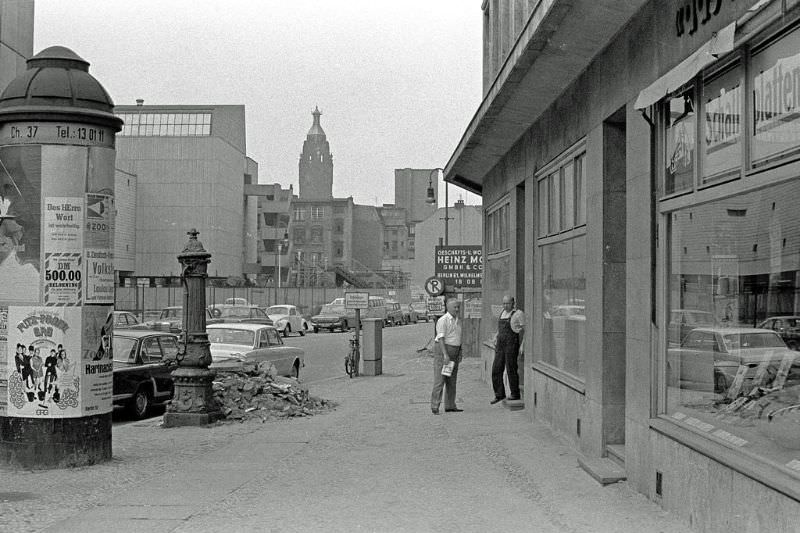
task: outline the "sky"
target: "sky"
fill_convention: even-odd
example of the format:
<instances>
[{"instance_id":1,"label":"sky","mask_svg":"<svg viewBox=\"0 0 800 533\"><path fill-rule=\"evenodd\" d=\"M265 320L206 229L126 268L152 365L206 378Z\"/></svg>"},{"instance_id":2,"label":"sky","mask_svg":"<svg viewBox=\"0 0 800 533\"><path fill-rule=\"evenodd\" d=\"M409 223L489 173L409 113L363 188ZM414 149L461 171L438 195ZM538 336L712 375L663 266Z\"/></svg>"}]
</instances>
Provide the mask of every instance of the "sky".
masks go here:
<instances>
[{"instance_id":1,"label":"sky","mask_svg":"<svg viewBox=\"0 0 800 533\"><path fill-rule=\"evenodd\" d=\"M352 196L358 204L378 205L394 202L394 168L444 168L481 101L481 59L482 19L481 0L325 0L257 1L153 0L121 1L99 0L35 0L34 53L53 45L67 46L90 63L90 73L100 81L117 104L133 105L138 97L151 105L245 104L248 155L259 163L259 182L298 186L298 160L317 105L322 113L321 124L330 143L334 161L334 197ZM479 197L450 185L450 203L462 198L469 204L481 203ZM443 185L438 196L443 206Z\"/></svg>"}]
</instances>

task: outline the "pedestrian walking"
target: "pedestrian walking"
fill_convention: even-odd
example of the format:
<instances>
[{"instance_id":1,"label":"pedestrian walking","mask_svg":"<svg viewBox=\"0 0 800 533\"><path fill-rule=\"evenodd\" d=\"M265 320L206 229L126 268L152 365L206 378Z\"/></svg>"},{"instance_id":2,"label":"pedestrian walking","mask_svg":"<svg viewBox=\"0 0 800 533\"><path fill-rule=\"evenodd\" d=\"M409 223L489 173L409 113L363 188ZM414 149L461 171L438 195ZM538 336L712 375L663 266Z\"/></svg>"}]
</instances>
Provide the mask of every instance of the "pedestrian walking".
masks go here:
<instances>
[{"instance_id":1,"label":"pedestrian walking","mask_svg":"<svg viewBox=\"0 0 800 533\"><path fill-rule=\"evenodd\" d=\"M509 400L520 400L518 365L518 357L522 350L522 340L524 329L524 313L515 307L515 298L509 295L505 295L502 300L503 308L499 317L497 331L495 339L495 354L492 369L492 382L494 393L494 399L489 403L494 404L506 399L506 391L503 376L504 370L507 374L509 386Z\"/></svg>"},{"instance_id":2,"label":"pedestrian walking","mask_svg":"<svg viewBox=\"0 0 800 533\"><path fill-rule=\"evenodd\" d=\"M456 387L458 368L461 358L461 338L462 326L460 316L460 302L452 297L446 300L446 313L437 320L434 352L434 381L431 399L431 410L434 415L439 414L439 407L444 389L444 404L445 412L463 412L456 405ZM447 375L443 374L443 369L453 363Z\"/></svg>"}]
</instances>

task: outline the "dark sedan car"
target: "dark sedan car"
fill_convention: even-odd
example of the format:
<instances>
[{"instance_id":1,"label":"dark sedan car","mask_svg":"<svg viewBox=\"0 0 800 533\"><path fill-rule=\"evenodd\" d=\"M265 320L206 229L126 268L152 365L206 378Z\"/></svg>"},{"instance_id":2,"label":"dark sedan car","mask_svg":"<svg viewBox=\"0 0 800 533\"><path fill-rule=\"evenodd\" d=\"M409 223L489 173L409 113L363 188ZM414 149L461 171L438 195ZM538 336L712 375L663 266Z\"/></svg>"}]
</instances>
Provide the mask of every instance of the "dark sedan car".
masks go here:
<instances>
[{"instance_id":1,"label":"dark sedan car","mask_svg":"<svg viewBox=\"0 0 800 533\"><path fill-rule=\"evenodd\" d=\"M311 317L310 324L316 334L321 329L327 329L332 332L335 328L346 332L351 326L355 326L355 315L353 310L348 310L342 305L332 303L323 305L319 314Z\"/></svg>"},{"instance_id":2,"label":"dark sedan car","mask_svg":"<svg viewBox=\"0 0 800 533\"><path fill-rule=\"evenodd\" d=\"M176 335L164 332L132 330L114 332L113 341L113 405L127 408L136 419L145 417L150 407L155 404L166 402L172 398L174 390L171 372L175 367L175 360L178 353L178 339Z\"/></svg>"}]
</instances>

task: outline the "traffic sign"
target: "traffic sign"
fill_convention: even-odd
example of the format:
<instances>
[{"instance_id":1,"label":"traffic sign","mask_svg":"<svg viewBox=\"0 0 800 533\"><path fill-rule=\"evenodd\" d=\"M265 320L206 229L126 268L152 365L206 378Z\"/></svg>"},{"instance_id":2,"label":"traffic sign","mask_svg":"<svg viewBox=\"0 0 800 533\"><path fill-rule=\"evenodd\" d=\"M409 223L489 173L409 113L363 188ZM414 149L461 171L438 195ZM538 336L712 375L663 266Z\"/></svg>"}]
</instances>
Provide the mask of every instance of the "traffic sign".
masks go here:
<instances>
[{"instance_id":1,"label":"traffic sign","mask_svg":"<svg viewBox=\"0 0 800 533\"><path fill-rule=\"evenodd\" d=\"M434 276L427 279L425 283L425 289L427 293L431 296L439 296L443 294L445 289L444 283L442 279L441 279Z\"/></svg>"},{"instance_id":2,"label":"traffic sign","mask_svg":"<svg viewBox=\"0 0 800 533\"><path fill-rule=\"evenodd\" d=\"M345 309L368 309L369 301L369 293L365 292L345 292Z\"/></svg>"}]
</instances>

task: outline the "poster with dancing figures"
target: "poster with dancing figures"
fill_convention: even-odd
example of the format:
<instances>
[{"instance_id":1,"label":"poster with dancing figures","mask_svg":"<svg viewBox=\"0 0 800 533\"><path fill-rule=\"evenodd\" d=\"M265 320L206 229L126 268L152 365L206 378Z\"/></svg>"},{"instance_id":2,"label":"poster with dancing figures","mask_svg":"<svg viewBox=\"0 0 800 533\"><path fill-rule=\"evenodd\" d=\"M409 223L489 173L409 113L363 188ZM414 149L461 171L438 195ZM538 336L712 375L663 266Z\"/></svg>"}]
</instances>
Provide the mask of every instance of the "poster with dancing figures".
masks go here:
<instances>
[{"instance_id":1,"label":"poster with dancing figures","mask_svg":"<svg viewBox=\"0 0 800 533\"><path fill-rule=\"evenodd\" d=\"M82 338L81 309L72 307L59 308L39 306L10 306L8 310L7 329L7 351L6 367L8 390L7 416L39 418L81 417L81 344Z\"/></svg>"},{"instance_id":2,"label":"poster with dancing figures","mask_svg":"<svg viewBox=\"0 0 800 533\"><path fill-rule=\"evenodd\" d=\"M6 416L7 409L8 389L8 370L7 349L8 317L8 307L0 306L0 416Z\"/></svg>"}]
</instances>

